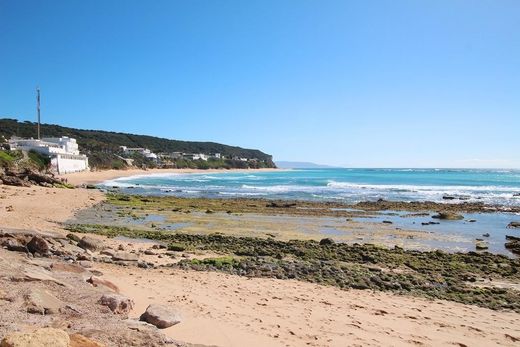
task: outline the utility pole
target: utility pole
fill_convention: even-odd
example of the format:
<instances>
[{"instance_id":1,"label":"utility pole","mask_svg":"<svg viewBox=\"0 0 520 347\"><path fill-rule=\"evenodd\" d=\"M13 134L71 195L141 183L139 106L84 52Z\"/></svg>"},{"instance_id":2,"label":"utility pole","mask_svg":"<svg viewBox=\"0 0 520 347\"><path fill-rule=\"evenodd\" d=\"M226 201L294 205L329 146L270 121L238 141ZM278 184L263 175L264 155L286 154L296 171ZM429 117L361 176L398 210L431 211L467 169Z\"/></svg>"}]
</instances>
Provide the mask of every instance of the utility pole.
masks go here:
<instances>
[{"instance_id":1,"label":"utility pole","mask_svg":"<svg viewBox=\"0 0 520 347\"><path fill-rule=\"evenodd\" d=\"M37 128L37 132L38 140L42 139L41 138L40 129L41 125L40 114L40 90L38 86L37 89L37 119L38 123Z\"/></svg>"}]
</instances>

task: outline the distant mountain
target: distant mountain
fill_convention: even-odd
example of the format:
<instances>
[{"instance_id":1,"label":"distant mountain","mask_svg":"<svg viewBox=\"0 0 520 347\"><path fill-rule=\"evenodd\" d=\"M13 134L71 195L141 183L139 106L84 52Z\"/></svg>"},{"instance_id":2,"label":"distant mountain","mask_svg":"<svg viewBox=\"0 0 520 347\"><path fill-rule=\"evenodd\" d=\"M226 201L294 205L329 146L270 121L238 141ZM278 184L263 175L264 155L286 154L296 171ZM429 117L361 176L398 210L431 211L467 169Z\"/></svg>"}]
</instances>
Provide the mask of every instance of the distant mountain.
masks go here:
<instances>
[{"instance_id":1,"label":"distant mountain","mask_svg":"<svg viewBox=\"0 0 520 347\"><path fill-rule=\"evenodd\" d=\"M323 165L310 162L304 162L282 161L276 161L276 165L278 168L293 169L314 168L338 168L336 167L327 165Z\"/></svg>"},{"instance_id":2,"label":"distant mountain","mask_svg":"<svg viewBox=\"0 0 520 347\"><path fill-rule=\"evenodd\" d=\"M91 164L95 164L96 158L101 157L120 151L120 146L147 148L156 153L182 152L189 153L218 153L229 158L235 157L251 159L257 159L260 167L274 167L272 156L256 149L249 149L212 142L199 142L174 140L150 136L98 130L87 130L71 128L50 124L42 124L41 128L42 136L47 137L53 137L68 136L76 139L81 151L91 157ZM36 123L27 121L22 122L14 119L0 118L0 141L3 135L7 140L12 136L16 136L28 138L37 136L36 131ZM232 167L240 167L251 164L245 162L230 160L228 164Z\"/></svg>"}]
</instances>

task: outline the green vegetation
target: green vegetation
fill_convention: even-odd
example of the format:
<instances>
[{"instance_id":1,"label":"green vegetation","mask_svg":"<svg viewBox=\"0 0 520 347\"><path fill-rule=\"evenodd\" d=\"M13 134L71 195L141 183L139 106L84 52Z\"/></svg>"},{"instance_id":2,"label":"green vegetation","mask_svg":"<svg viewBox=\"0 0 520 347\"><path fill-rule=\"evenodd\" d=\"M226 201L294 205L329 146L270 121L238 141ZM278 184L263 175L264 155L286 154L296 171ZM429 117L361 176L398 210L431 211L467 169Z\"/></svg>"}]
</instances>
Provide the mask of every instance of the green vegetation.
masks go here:
<instances>
[{"instance_id":1,"label":"green vegetation","mask_svg":"<svg viewBox=\"0 0 520 347\"><path fill-rule=\"evenodd\" d=\"M27 152L27 156L24 156L23 151L16 151L0 150L0 168L19 169L31 169L40 171L44 171L48 168L50 164L50 160L48 157L34 151Z\"/></svg>"},{"instance_id":2,"label":"green vegetation","mask_svg":"<svg viewBox=\"0 0 520 347\"><path fill-rule=\"evenodd\" d=\"M290 278L309 282L335 286L345 289L352 288L391 291L397 293L439 299L443 299L495 309L509 309L520 313L520 292L510 289L489 286L485 287L474 285L483 279L517 283L520 279L520 260L489 253L458 253L452 254L439 251L424 252L407 250L397 247L390 249L369 244L359 245L301 240L282 241L249 237L236 237L219 234L197 235L157 231L135 230L124 227L117 227L102 225L69 225L67 229L74 232L93 233L110 237L121 236L158 240L167 244L181 245L188 251L209 251L226 255L221 258L211 258L200 260L182 260L177 264L180 268L204 271L219 271L242 276L286 279Z\"/></svg>"},{"instance_id":3,"label":"green vegetation","mask_svg":"<svg viewBox=\"0 0 520 347\"><path fill-rule=\"evenodd\" d=\"M20 157L21 153L16 151L10 151L0 150L0 167L10 167L14 164L15 160L20 159Z\"/></svg>"},{"instance_id":4,"label":"green vegetation","mask_svg":"<svg viewBox=\"0 0 520 347\"><path fill-rule=\"evenodd\" d=\"M50 161L49 157L35 151L28 151L28 156L31 162L37 167L39 171L42 171L48 169L50 165Z\"/></svg>"},{"instance_id":5,"label":"green vegetation","mask_svg":"<svg viewBox=\"0 0 520 347\"><path fill-rule=\"evenodd\" d=\"M76 139L82 151L89 156L89 162L92 167L101 168L125 168L126 163L115 155L120 151L119 146L136 147L143 147L157 153L183 152L190 153L220 153L228 157L236 156L250 159L256 158L260 160L257 164L231 160L207 162L201 163L197 162L175 161L173 164L180 168L236 168L275 167L271 156L255 149L248 149L211 142L198 142L173 140L149 136L94 130L84 130L64 127L48 124L42 124L42 134L49 137L68 136ZM14 119L0 119L0 139L3 135L7 139L14 135L21 137L36 137L36 124L32 122L20 122ZM145 161L146 165L151 165L149 161ZM141 166L139 162L135 166Z\"/></svg>"}]
</instances>

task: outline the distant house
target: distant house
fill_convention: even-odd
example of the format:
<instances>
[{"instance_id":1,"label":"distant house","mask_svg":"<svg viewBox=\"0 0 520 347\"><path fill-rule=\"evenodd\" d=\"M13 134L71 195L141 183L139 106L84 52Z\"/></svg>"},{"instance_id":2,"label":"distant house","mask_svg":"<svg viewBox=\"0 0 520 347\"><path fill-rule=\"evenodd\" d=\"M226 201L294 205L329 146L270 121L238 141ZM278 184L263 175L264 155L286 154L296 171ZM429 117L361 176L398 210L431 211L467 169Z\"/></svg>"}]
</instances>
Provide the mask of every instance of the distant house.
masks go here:
<instances>
[{"instance_id":1,"label":"distant house","mask_svg":"<svg viewBox=\"0 0 520 347\"><path fill-rule=\"evenodd\" d=\"M221 159L222 158L221 153L210 153L209 156L211 158Z\"/></svg>"},{"instance_id":2,"label":"distant house","mask_svg":"<svg viewBox=\"0 0 520 347\"><path fill-rule=\"evenodd\" d=\"M197 154L191 153L184 153L183 156L184 159L191 160L202 160L207 161L208 159L208 155L201 153L195 153Z\"/></svg>"},{"instance_id":3,"label":"distant house","mask_svg":"<svg viewBox=\"0 0 520 347\"><path fill-rule=\"evenodd\" d=\"M132 148L125 146L120 146L120 149L126 154L138 153L149 159L156 160L158 159L158 155L145 148Z\"/></svg>"},{"instance_id":4,"label":"distant house","mask_svg":"<svg viewBox=\"0 0 520 347\"><path fill-rule=\"evenodd\" d=\"M40 140L31 138L29 139L24 139L16 137L12 137L9 141L10 148L13 150L35 151L50 157L51 161L51 168L60 174L83 171L88 169L88 157L84 155L80 154L78 145L75 139L64 136L57 138L43 138Z\"/></svg>"}]
</instances>

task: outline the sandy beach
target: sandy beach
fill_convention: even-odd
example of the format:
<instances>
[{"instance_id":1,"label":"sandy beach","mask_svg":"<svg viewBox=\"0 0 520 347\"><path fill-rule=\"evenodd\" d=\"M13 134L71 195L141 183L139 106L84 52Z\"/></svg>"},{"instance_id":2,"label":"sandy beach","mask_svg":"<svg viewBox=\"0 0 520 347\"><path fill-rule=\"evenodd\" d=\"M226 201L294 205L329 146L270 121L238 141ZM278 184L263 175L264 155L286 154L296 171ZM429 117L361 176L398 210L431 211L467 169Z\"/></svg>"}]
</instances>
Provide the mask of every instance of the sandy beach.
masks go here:
<instances>
[{"instance_id":1,"label":"sandy beach","mask_svg":"<svg viewBox=\"0 0 520 347\"><path fill-rule=\"evenodd\" d=\"M515 346L520 338L520 313L498 311L441 300L430 300L367 290L347 290L297 281L241 277L222 273L128 267L97 263L93 267L119 287L122 293L136 301L129 317L138 317L151 302L177 309L182 316L182 322L163 331L170 337L191 343L220 346L379 346L383 345L404 346L410 345L439 346ZM60 225L81 209L87 208L103 200L104 196L96 190L81 189L27 188L0 186L0 217L2 229L20 229L67 234ZM73 184L94 183L117 177L166 171L130 170L126 171L89 172L64 176ZM114 249L120 246L139 254L150 247L150 243L127 240L121 241L95 236ZM170 172L197 172L185 170L171 170Z\"/></svg>"}]
</instances>

